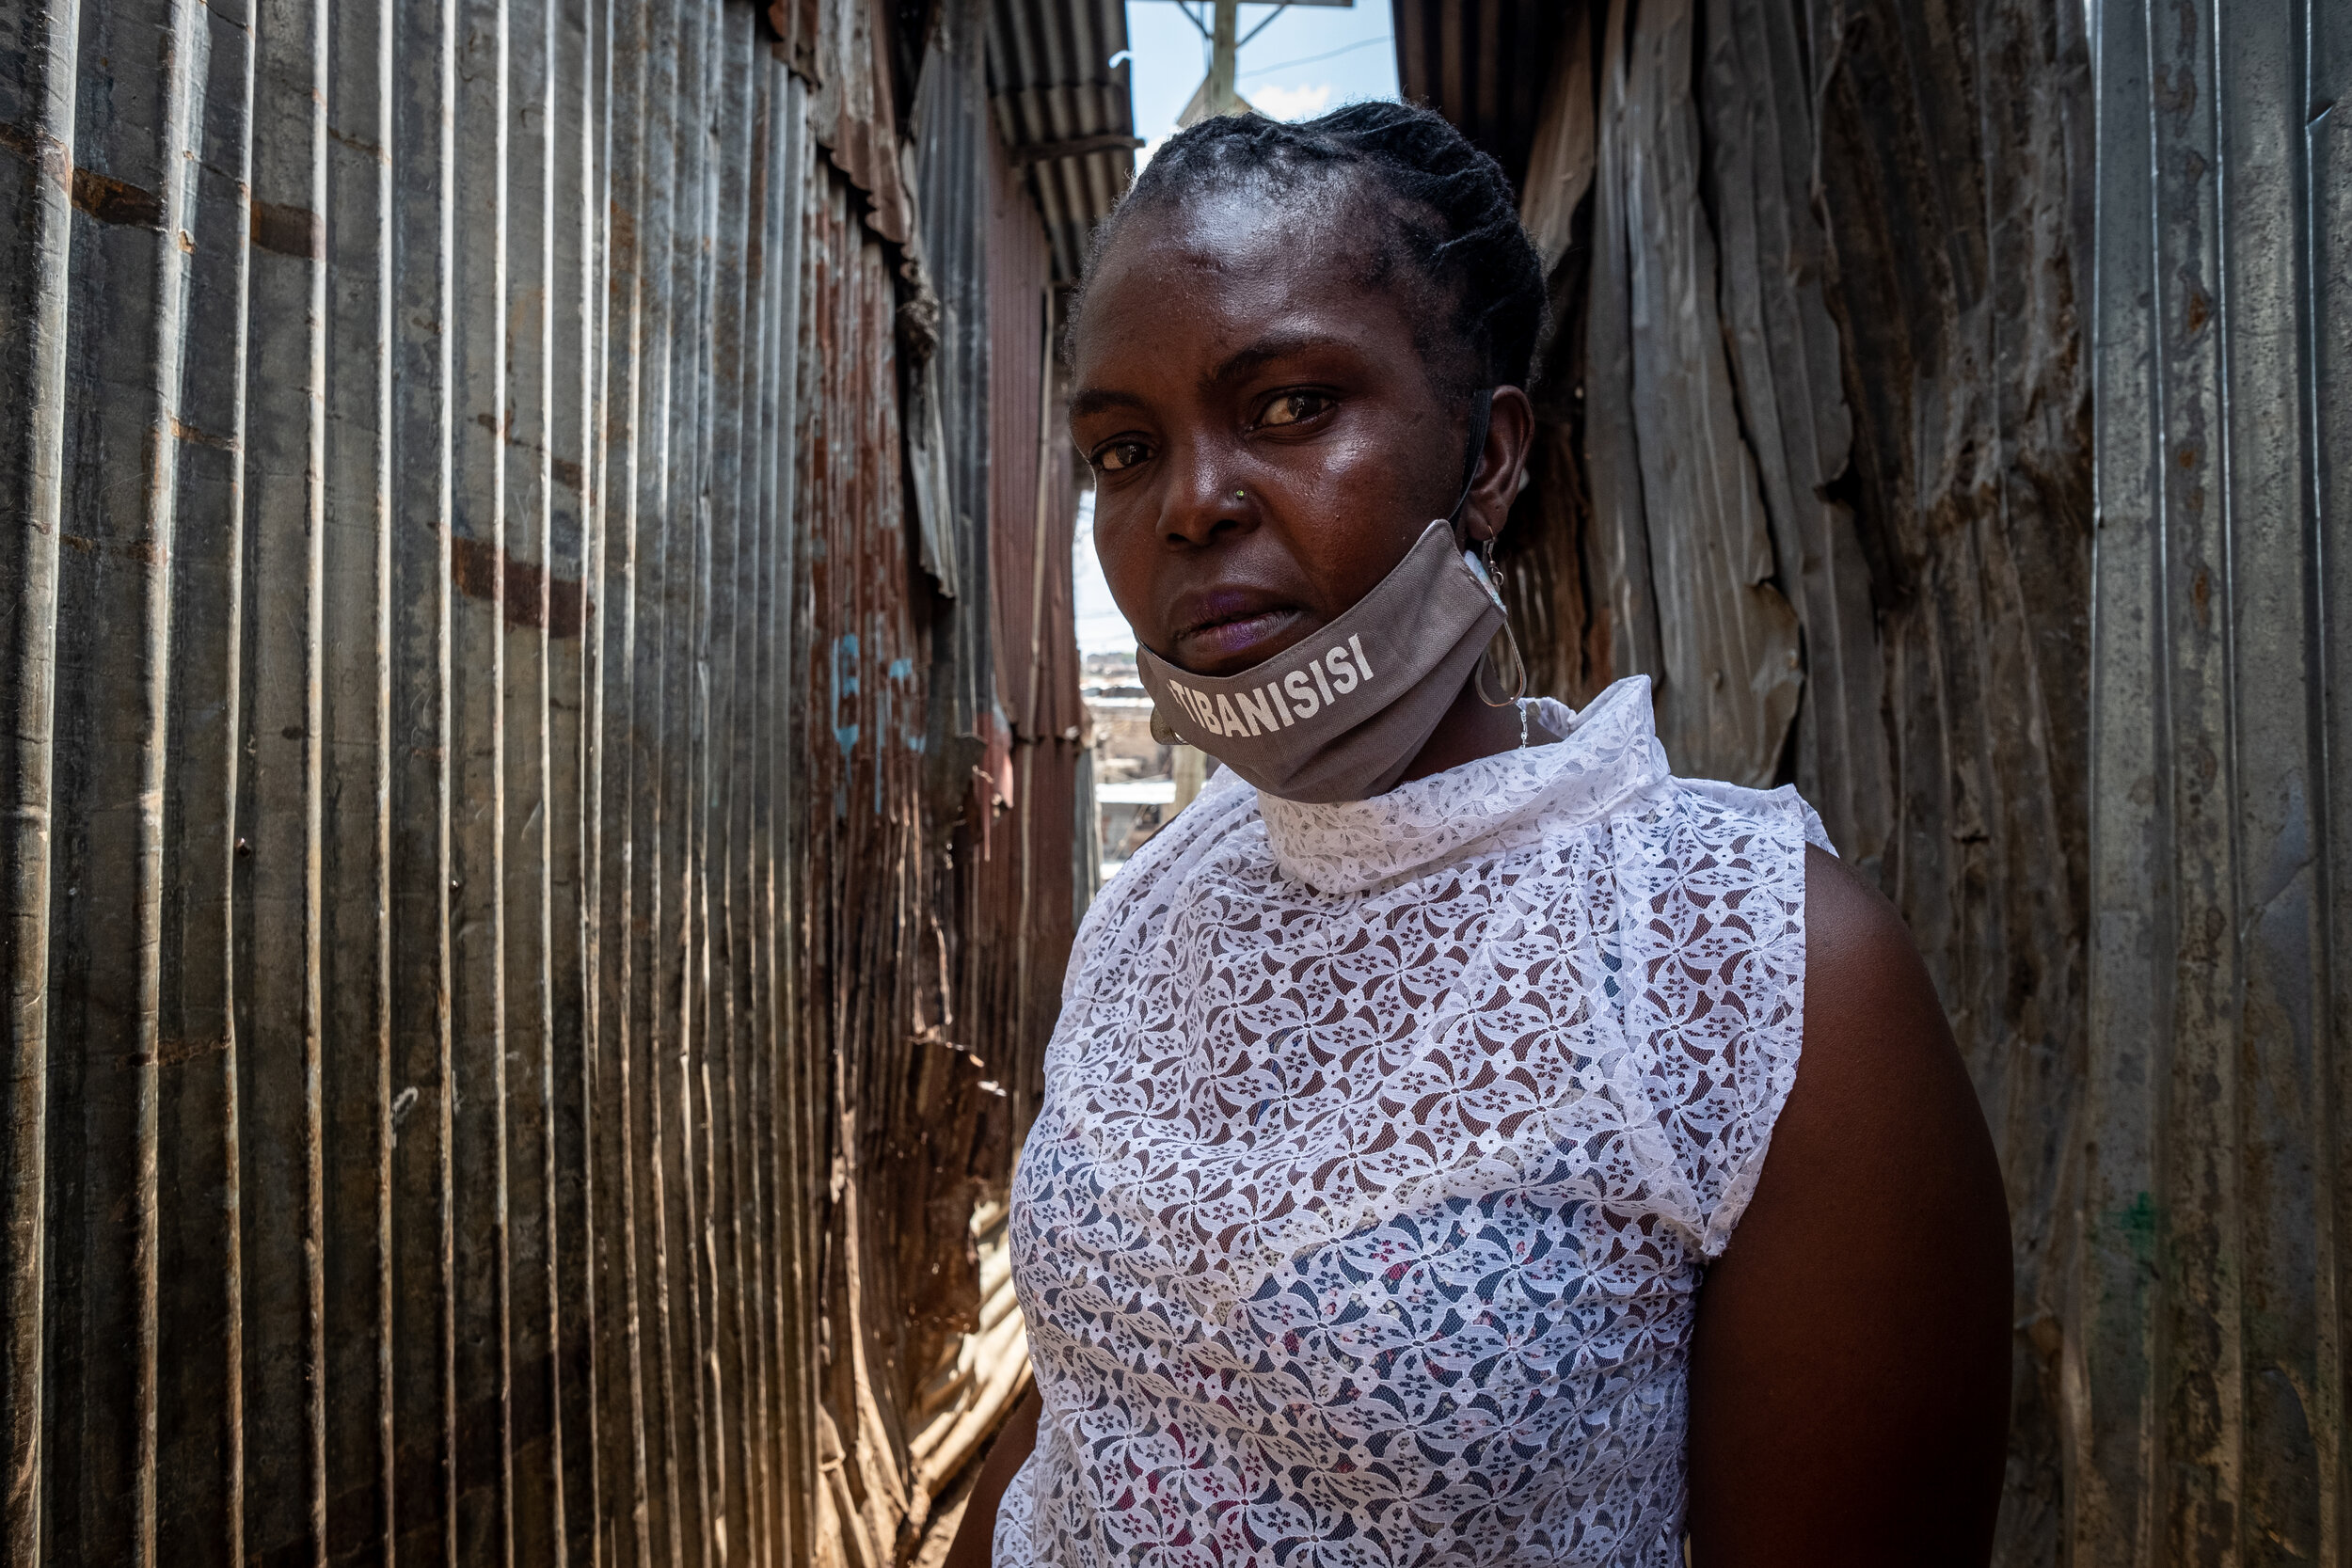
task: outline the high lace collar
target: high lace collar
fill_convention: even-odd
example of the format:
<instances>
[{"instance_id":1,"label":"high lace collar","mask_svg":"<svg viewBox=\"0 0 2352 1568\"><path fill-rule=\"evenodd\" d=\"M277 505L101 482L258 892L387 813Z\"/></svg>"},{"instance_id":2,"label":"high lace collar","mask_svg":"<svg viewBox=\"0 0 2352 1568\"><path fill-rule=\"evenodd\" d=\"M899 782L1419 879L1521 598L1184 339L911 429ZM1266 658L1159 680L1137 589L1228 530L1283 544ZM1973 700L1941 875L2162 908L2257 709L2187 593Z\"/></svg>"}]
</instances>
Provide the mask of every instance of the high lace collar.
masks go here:
<instances>
[{"instance_id":1,"label":"high lace collar","mask_svg":"<svg viewBox=\"0 0 2352 1568\"><path fill-rule=\"evenodd\" d=\"M1538 699L1534 718L1563 737L1559 742L1489 755L1401 785L1367 800L1310 804L1259 793L1258 803L1277 864L1283 873L1328 895L1357 893L1432 869L1474 849L1499 849L1534 837L1543 825L1595 821L1669 777L1666 756L1654 733L1649 678L1639 674L1613 683L1581 713L1550 699Z\"/></svg>"}]
</instances>

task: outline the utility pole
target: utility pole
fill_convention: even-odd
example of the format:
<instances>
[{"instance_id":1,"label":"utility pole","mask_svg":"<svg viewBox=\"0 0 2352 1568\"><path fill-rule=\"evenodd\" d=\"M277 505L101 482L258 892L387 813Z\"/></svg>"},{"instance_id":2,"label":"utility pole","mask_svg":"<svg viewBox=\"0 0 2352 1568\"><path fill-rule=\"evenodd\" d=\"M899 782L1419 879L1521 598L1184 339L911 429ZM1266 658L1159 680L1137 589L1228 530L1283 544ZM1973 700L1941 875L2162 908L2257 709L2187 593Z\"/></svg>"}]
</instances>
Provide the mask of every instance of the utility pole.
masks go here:
<instances>
[{"instance_id":1,"label":"utility pole","mask_svg":"<svg viewBox=\"0 0 2352 1568\"><path fill-rule=\"evenodd\" d=\"M1210 71L1178 118L1179 127L1187 127L1217 115L1255 112L1237 91L1237 51L1293 5L1352 7L1356 0L1269 0L1273 9L1246 36L1238 36L1239 0L1202 0L1213 19L1207 24L1193 11L1191 0L1178 0L1179 8L1211 44Z\"/></svg>"},{"instance_id":2,"label":"utility pole","mask_svg":"<svg viewBox=\"0 0 2352 1568\"><path fill-rule=\"evenodd\" d=\"M1211 67L1205 87L1204 118L1234 113L1239 99L1236 91L1238 0L1215 0Z\"/></svg>"}]
</instances>

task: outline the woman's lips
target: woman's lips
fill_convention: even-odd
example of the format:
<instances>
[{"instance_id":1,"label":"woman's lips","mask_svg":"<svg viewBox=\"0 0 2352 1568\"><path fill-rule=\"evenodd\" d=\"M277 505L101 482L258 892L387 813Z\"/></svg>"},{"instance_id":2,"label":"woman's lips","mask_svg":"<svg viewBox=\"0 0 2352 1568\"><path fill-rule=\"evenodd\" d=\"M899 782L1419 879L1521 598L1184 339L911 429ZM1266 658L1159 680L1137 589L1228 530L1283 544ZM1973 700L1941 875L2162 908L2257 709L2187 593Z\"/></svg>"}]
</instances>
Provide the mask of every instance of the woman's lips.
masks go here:
<instances>
[{"instance_id":1,"label":"woman's lips","mask_svg":"<svg viewBox=\"0 0 2352 1568\"><path fill-rule=\"evenodd\" d=\"M1272 643L1296 622L1300 611L1291 608L1274 607L1238 611L1200 622L1179 635L1177 651L1197 673L1216 675L1244 669L1279 650Z\"/></svg>"}]
</instances>

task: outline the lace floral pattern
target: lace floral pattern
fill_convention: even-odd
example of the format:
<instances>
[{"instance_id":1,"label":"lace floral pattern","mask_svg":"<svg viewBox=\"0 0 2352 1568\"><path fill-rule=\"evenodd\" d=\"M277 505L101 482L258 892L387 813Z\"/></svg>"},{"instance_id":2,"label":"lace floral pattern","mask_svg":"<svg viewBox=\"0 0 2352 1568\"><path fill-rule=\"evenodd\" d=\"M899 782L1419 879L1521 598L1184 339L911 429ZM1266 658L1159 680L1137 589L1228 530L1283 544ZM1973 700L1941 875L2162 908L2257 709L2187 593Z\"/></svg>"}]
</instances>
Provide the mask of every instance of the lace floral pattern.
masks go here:
<instances>
[{"instance_id":1,"label":"lace floral pattern","mask_svg":"<svg viewBox=\"0 0 2352 1568\"><path fill-rule=\"evenodd\" d=\"M1738 1223L1796 1069L1802 1028L1804 846L1820 825L1796 796L1674 781L1650 727L1646 681L1616 685L1581 714L1544 705L1562 743L1485 759L1361 802L1309 806L1264 797L1223 775L1107 888L1084 925L1048 1058L1046 1098L1016 1174L1010 1227L1016 1282L1045 1407L1036 1450L1007 1493L994 1541L998 1565L1679 1564L1688 1347L1700 1274Z\"/></svg>"}]
</instances>

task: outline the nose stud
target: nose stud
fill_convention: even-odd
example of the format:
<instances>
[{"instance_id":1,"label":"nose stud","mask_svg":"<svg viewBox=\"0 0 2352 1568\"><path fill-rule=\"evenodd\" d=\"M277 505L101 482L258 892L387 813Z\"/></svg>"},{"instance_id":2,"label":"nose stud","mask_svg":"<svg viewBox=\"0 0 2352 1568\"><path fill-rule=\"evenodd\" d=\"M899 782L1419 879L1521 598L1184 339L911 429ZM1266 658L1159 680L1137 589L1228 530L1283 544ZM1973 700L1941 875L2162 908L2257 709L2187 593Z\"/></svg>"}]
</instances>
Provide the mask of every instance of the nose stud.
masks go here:
<instances>
[{"instance_id":1,"label":"nose stud","mask_svg":"<svg viewBox=\"0 0 2352 1568\"><path fill-rule=\"evenodd\" d=\"M1246 489L1237 486L1233 493L1233 499L1238 502L1246 500L1247 497Z\"/></svg>"}]
</instances>

